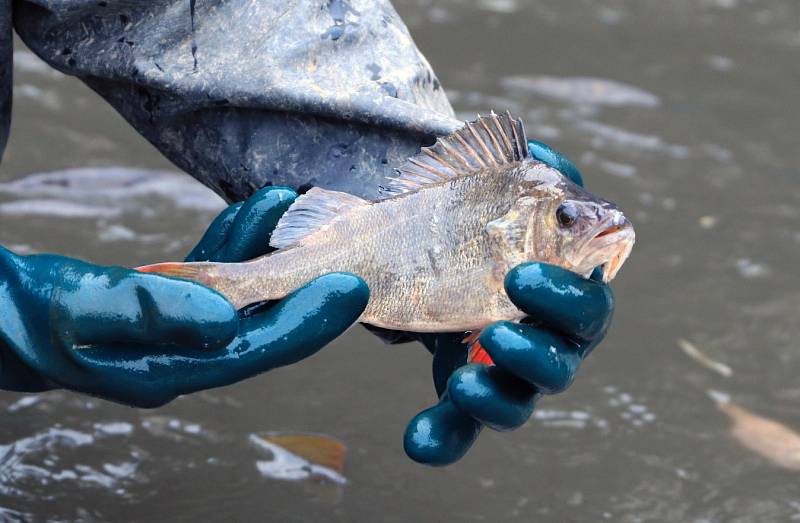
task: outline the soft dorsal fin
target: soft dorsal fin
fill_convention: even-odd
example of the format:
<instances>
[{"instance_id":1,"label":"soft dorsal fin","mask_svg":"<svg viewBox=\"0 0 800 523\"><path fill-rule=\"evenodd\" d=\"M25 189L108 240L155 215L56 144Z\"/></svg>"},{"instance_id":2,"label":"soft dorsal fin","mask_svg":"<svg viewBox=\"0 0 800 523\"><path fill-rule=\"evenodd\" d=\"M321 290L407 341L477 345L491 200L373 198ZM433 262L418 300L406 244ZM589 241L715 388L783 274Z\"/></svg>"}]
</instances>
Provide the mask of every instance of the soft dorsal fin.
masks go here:
<instances>
[{"instance_id":1,"label":"soft dorsal fin","mask_svg":"<svg viewBox=\"0 0 800 523\"><path fill-rule=\"evenodd\" d=\"M328 225L333 219L357 207L370 204L370 202L347 193L332 191L314 187L297 199L281 218L272 234L270 241L270 246L276 248L285 248L296 244L304 238Z\"/></svg>"},{"instance_id":2,"label":"soft dorsal fin","mask_svg":"<svg viewBox=\"0 0 800 523\"><path fill-rule=\"evenodd\" d=\"M466 123L461 129L438 139L433 146L422 148L419 154L411 158L397 170L397 176L390 178L389 184L381 189L381 198L390 198L400 194L416 190L423 186L471 174L487 168L507 166L525 159L529 157L526 137L522 121L514 117L508 111L501 116L492 112L490 116L480 117L475 121Z\"/></svg>"}]
</instances>

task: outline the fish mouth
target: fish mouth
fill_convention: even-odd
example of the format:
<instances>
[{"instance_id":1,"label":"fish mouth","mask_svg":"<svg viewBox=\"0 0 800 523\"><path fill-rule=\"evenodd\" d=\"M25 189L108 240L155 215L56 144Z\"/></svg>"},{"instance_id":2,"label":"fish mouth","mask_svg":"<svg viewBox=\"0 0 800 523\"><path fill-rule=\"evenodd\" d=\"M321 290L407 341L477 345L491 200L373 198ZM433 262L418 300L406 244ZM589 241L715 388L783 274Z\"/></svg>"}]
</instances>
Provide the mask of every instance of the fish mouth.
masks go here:
<instances>
[{"instance_id":1,"label":"fish mouth","mask_svg":"<svg viewBox=\"0 0 800 523\"><path fill-rule=\"evenodd\" d=\"M631 226L627 225L614 225L602 231L596 235L593 239L597 239L603 237L614 234L625 229Z\"/></svg>"},{"instance_id":2,"label":"fish mouth","mask_svg":"<svg viewBox=\"0 0 800 523\"><path fill-rule=\"evenodd\" d=\"M614 279L631 252L635 241L635 234L632 226L628 222L620 225L613 225L606 228L594 236L589 243L589 249L595 252L597 256L590 256L593 258L599 257L606 258L604 262L600 264L602 275L602 282L607 283Z\"/></svg>"},{"instance_id":3,"label":"fish mouth","mask_svg":"<svg viewBox=\"0 0 800 523\"><path fill-rule=\"evenodd\" d=\"M598 230L579 250L580 255L578 263L574 265L579 273L588 278L598 266L601 270L603 283L607 283L614 279L631 252L635 241L635 234L631 223L620 213L616 213L613 217L609 218Z\"/></svg>"}]
</instances>

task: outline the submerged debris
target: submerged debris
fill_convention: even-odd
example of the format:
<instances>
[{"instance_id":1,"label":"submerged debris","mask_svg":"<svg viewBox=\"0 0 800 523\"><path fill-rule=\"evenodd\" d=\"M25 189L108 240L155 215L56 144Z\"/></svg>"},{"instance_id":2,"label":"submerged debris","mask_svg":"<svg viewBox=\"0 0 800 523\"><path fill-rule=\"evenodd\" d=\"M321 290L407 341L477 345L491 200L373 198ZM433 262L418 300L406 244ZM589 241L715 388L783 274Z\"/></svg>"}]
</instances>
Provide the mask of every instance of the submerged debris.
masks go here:
<instances>
[{"instance_id":1,"label":"submerged debris","mask_svg":"<svg viewBox=\"0 0 800 523\"><path fill-rule=\"evenodd\" d=\"M705 215L699 218L698 222L701 228L706 229L712 229L717 226L719 221L717 217L709 215Z\"/></svg>"},{"instance_id":2,"label":"submerged debris","mask_svg":"<svg viewBox=\"0 0 800 523\"><path fill-rule=\"evenodd\" d=\"M760 416L742 407L731 402L730 397L722 392L710 390L709 395L715 402L718 408L730 418L733 423L731 430L731 434L739 443L752 452L766 459L774 465L789 470L800 471L800 434L780 422Z\"/></svg>"},{"instance_id":3,"label":"submerged debris","mask_svg":"<svg viewBox=\"0 0 800 523\"><path fill-rule=\"evenodd\" d=\"M264 434L251 434L249 439L257 448L268 451L273 455L271 460L260 460L255 463L261 475L274 479L295 481L315 478L331 481L338 484L345 484L347 481L343 474L346 446L341 442L328 436L312 434L297 434L268 433Z\"/></svg>"},{"instance_id":4,"label":"submerged debris","mask_svg":"<svg viewBox=\"0 0 800 523\"><path fill-rule=\"evenodd\" d=\"M714 371L727 378L730 378L733 374L733 370L726 364L714 360L699 349L693 344L687 340L683 339L678 339L677 344L686 354L697 362L709 369Z\"/></svg>"}]
</instances>

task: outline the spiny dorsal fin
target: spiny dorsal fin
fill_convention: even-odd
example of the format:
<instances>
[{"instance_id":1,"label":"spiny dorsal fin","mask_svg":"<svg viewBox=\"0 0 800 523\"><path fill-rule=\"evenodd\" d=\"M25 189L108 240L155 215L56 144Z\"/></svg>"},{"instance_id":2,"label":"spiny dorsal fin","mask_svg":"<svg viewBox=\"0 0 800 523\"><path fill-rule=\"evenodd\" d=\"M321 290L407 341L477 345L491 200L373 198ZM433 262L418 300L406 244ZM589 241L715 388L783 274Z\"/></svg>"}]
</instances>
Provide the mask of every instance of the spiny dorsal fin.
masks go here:
<instances>
[{"instance_id":1,"label":"spiny dorsal fin","mask_svg":"<svg viewBox=\"0 0 800 523\"><path fill-rule=\"evenodd\" d=\"M411 158L397 170L397 176L390 178L389 184L381 189L381 198L388 198L418 189L424 186L471 174L486 168L506 166L526 159L529 155L524 127L520 119L513 117L508 111L502 115L492 114L467 123L457 131L441 138L432 146L422 148L419 154Z\"/></svg>"},{"instance_id":2,"label":"spiny dorsal fin","mask_svg":"<svg viewBox=\"0 0 800 523\"><path fill-rule=\"evenodd\" d=\"M347 193L332 191L314 187L297 199L281 218L272 234L270 241L270 246L276 248L285 248L296 244L304 238L328 225L333 219L357 207L371 203Z\"/></svg>"}]
</instances>

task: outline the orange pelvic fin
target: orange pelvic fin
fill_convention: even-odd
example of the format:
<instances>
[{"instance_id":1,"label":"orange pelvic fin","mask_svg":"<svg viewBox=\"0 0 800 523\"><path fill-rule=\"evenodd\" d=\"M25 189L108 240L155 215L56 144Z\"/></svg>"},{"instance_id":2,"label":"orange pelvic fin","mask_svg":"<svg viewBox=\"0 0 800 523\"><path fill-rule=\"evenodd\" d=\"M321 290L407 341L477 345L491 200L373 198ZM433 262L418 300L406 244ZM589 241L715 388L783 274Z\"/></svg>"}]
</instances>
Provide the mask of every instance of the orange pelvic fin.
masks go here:
<instances>
[{"instance_id":1,"label":"orange pelvic fin","mask_svg":"<svg viewBox=\"0 0 800 523\"><path fill-rule=\"evenodd\" d=\"M481 329L476 329L478 330L471 331L462 341L463 344L468 345L472 345L477 342L479 337L481 333Z\"/></svg>"},{"instance_id":2,"label":"orange pelvic fin","mask_svg":"<svg viewBox=\"0 0 800 523\"><path fill-rule=\"evenodd\" d=\"M479 339L481 332L479 329L469 334L469 335L461 342L470 346L467 361L469 363L478 363L488 365L494 365L493 361L489 355L481 345Z\"/></svg>"}]
</instances>

